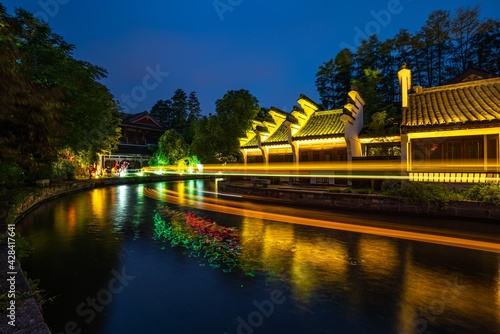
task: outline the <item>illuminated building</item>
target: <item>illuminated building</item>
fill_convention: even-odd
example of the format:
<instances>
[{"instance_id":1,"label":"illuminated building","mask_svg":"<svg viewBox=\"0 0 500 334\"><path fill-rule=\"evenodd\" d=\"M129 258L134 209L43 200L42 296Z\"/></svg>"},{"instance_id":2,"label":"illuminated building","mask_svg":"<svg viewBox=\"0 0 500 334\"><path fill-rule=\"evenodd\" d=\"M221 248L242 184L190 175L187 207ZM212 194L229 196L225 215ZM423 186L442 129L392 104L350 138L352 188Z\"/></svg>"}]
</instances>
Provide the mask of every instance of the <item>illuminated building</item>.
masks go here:
<instances>
[{"instance_id":1,"label":"illuminated building","mask_svg":"<svg viewBox=\"0 0 500 334\"><path fill-rule=\"evenodd\" d=\"M311 183L344 184L348 178L334 177L343 173L357 160L374 161L383 158L401 163L399 173L408 177L412 181L445 182L498 182L499 163L500 105L500 79L488 73L471 68L447 84L438 87L424 88L418 86L412 87L411 71L404 66L398 73L398 79L402 89L400 135L369 137L362 133L364 101L362 95L355 87L348 93L347 103L342 109L326 110L305 95L300 96L298 103L290 113L271 107L269 119L254 121L245 138L239 139L245 165L249 168L254 164L269 166L275 163L290 163L300 167L307 166L308 162L338 165L333 162L344 162L344 171L333 168L328 172L332 177L324 177L325 173L316 179L311 172L311 178L300 178ZM372 157L375 150L383 151L386 156Z\"/></svg>"},{"instance_id":2,"label":"illuminated building","mask_svg":"<svg viewBox=\"0 0 500 334\"><path fill-rule=\"evenodd\" d=\"M482 182L489 181L498 182L499 160L500 104L500 78L484 78L481 71L470 69L449 84L430 88L414 87L414 93L408 95L409 100L408 107L402 107L401 137L402 141L402 157L406 164L411 180L447 182Z\"/></svg>"},{"instance_id":3,"label":"illuminated building","mask_svg":"<svg viewBox=\"0 0 500 334\"><path fill-rule=\"evenodd\" d=\"M151 151L149 147L152 145L156 146L161 136L165 130L146 110L144 112L136 114L121 113L122 121L120 125L121 131L121 136L117 151L107 154L101 155L100 162L102 168L113 167L116 163L120 163L126 160L129 164L130 168L141 168L151 157Z\"/></svg>"}]
</instances>

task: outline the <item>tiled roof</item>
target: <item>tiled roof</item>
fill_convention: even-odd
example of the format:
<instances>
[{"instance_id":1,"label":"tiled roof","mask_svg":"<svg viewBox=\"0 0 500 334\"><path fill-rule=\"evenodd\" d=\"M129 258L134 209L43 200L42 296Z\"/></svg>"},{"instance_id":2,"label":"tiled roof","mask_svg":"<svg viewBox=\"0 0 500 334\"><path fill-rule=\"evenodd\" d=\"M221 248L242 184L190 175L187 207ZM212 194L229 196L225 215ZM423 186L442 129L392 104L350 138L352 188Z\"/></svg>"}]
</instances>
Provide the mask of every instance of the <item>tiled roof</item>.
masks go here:
<instances>
[{"instance_id":1,"label":"tiled roof","mask_svg":"<svg viewBox=\"0 0 500 334\"><path fill-rule=\"evenodd\" d=\"M298 100L303 99L309 102L315 106L320 110L322 109L322 106L317 103L313 100L304 94L301 94L299 98L300 99Z\"/></svg>"},{"instance_id":2,"label":"tiled roof","mask_svg":"<svg viewBox=\"0 0 500 334\"><path fill-rule=\"evenodd\" d=\"M337 109L339 110L318 111L311 115L310 119L307 122L297 133L293 138L300 139L310 139L330 137L344 137L344 124L339 117L342 115L342 109Z\"/></svg>"},{"instance_id":3,"label":"tiled roof","mask_svg":"<svg viewBox=\"0 0 500 334\"><path fill-rule=\"evenodd\" d=\"M473 80L477 80L493 78L498 77L498 75L478 69L477 69L473 67L468 67L464 72L452 79L448 82L445 84L454 84Z\"/></svg>"},{"instance_id":4,"label":"tiled roof","mask_svg":"<svg viewBox=\"0 0 500 334\"><path fill-rule=\"evenodd\" d=\"M264 145L269 144L284 143L288 143L288 130L286 125L285 124L281 124L281 126L268 138L262 143Z\"/></svg>"},{"instance_id":5,"label":"tiled roof","mask_svg":"<svg viewBox=\"0 0 500 334\"><path fill-rule=\"evenodd\" d=\"M492 79L480 80L431 88L423 89L420 94L409 94L409 107L402 110L402 127L419 127L442 126L458 124L481 124L500 121L500 78L494 78Z\"/></svg>"},{"instance_id":6,"label":"tiled roof","mask_svg":"<svg viewBox=\"0 0 500 334\"><path fill-rule=\"evenodd\" d=\"M140 113L136 114L121 113L121 117L122 121L120 125L123 127L130 127L148 129L162 131L166 130L158 124L156 120L146 111Z\"/></svg>"},{"instance_id":7,"label":"tiled roof","mask_svg":"<svg viewBox=\"0 0 500 334\"><path fill-rule=\"evenodd\" d=\"M258 144L257 135L256 135L246 143L242 145L241 144L241 148L257 148L258 146Z\"/></svg>"}]
</instances>

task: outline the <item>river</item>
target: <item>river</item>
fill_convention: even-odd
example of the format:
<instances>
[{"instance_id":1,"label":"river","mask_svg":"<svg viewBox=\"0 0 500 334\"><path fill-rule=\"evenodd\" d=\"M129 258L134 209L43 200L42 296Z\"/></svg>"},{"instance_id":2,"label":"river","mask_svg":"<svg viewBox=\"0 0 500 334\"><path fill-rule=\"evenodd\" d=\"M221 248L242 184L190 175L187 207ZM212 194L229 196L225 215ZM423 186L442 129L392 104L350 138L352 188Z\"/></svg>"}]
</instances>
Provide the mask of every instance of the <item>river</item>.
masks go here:
<instances>
[{"instance_id":1,"label":"river","mask_svg":"<svg viewBox=\"0 0 500 334\"><path fill-rule=\"evenodd\" d=\"M69 195L48 202L26 215L18 225L18 232L29 239L33 247L32 254L22 263L29 277L40 279L39 286L50 301L44 306L44 318L54 333L296 333L500 333L500 255L495 252L360 232L305 225L300 222L312 220L335 224L394 223L409 218L361 213L332 212L313 208L298 208L251 202L217 193L217 184L211 181L194 180L108 187ZM498 233L497 227L485 226L488 233ZM412 218L414 222L420 220L428 226L430 218ZM443 219L435 219L431 223L437 227ZM450 223L457 227L465 223L457 221Z\"/></svg>"}]
</instances>

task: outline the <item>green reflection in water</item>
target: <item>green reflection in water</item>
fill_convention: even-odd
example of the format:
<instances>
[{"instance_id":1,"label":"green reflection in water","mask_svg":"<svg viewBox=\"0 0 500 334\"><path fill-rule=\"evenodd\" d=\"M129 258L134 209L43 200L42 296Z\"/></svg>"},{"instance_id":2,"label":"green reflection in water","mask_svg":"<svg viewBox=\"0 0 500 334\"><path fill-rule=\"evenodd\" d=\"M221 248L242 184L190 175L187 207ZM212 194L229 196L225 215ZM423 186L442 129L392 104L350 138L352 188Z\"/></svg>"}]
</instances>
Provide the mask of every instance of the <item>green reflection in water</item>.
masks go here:
<instances>
[{"instance_id":1,"label":"green reflection in water","mask_svg":"<svg viewBox=\"0 0 500 334\"><path fill-rule=\"evenodd\" d=\"M170 243L171 247L181 247L188 250L189 257L204 258L212 268L220 268L225 272L230 272L236 267L241 267L247 276L255 276L251 269L240 265L239 260L240 248L238 244L239 237L237 229L221 226L212 221L206 220L189 212L185 214L181 212L165 209L168 219L168 223L157 211L153 217L154 223L154 239ZM206 264L199 264L203 266Z\"/></svg>"}]
</instances>

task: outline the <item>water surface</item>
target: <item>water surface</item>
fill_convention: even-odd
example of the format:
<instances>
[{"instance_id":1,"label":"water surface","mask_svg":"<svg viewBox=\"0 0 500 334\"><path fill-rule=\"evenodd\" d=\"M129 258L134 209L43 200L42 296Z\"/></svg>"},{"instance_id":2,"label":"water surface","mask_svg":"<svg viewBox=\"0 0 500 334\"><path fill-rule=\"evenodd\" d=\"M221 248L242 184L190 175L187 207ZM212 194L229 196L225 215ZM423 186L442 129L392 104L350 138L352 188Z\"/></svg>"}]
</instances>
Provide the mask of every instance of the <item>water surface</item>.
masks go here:
<instances>
[{"instance_id":1,"label":"water surface","mask_svg":"<svg viewBox=\"0 0 500 334\"><path fill-rule=\"evenodd\" d=\"M44 316L50 328L56 333L142 333L500 333L500 256L495 253L373 235L293 224L245 216L244 210L274 213L286 212L293 217L294 211L285 207L239 202L242 215L209 211L208 200L202 205L189 195L208 195L203 190L214 190L214 185L203 181L188 181L141 185L125 185L98 189L66 196L47 203L28 214L18 226L19 233L30 237L35 252L22 263L30 277L40 278L40 285L53 300L45 307ZM237 251L224 255L235 258L236 265L228 270L221 262L155 235L154 215L157 211L167 224L182 225L185 221L171 218L167 212L191 212L235 231L239 235ZM383 221L384 216L344 214L312 209L307 212L307 217L338 222ZM390 216L385 221L392 222L400 218Z\"/></svg>"}]
</instances>

